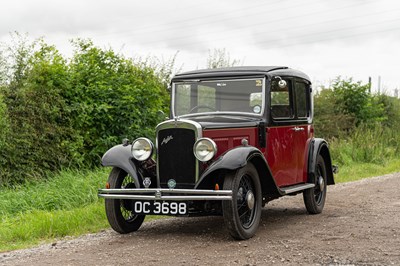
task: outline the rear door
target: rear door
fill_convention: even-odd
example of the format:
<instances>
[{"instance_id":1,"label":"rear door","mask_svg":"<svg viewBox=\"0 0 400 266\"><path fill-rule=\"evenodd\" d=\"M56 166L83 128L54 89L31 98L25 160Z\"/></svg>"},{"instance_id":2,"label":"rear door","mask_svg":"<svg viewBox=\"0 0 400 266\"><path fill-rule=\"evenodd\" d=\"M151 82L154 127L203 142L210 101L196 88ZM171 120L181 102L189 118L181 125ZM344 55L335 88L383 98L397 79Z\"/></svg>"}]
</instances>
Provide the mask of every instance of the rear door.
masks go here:
<instances>
[{"instance_id":1,"label":"rear door","mask_svg":"<svg viewBox=\"0 0 400 266\"><path fill-rule=\"evenodd\" d=\"M296 183L301 183L307 181L307 169L309 140L312 137L313 131L310 118L311 118L311 96L310 85L304 81L300 80L295 80L294 83L294 94L293 92L295 107L295 126L293 127L294 135L294 149L295 155L297 162L297 176Z\"/></svg>"}]
</instances>

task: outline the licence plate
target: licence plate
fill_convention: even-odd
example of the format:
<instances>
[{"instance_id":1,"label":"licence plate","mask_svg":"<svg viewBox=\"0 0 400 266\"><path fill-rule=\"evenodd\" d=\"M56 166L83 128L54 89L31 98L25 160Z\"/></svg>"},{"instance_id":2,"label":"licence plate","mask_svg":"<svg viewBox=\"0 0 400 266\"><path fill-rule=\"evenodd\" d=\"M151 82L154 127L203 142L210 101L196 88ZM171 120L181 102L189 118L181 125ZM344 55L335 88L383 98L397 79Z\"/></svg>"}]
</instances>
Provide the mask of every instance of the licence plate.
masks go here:
<instances>
[{"instance_id":1,"label":"licence plate","mask_svg":"<svg viewBox=\"0 0 400 266\"><path fill-rule=\"evenodd\" d=\"M133 204L133 212L136 214L141 214L164 215L186 215L187 213L187 203L185 202L176 202L166 201L162 202L158 201L134 201Z\"/></svg>"}]
</instances>

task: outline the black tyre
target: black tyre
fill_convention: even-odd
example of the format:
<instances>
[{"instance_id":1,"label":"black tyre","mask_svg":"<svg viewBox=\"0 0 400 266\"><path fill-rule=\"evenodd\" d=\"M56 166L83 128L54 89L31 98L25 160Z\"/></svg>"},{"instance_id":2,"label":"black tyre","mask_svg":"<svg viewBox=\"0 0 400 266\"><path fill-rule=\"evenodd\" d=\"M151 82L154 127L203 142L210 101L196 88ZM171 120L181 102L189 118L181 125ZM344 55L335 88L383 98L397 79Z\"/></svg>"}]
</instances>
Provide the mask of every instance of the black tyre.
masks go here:
<instances>
[{"instance_id":1,"label":"black tyre","mask_svg":"<svg viewBox=\"0 0 400 266\"><path fill-rule=\"evenodd\" d=\"M322 156L318 154L315 172L315 176L314 180L310 180L315 184L315 187L308 189L303 192L303 197L306 208L309 214L317 214L321 213L324 207L326 197L327 187L327 174L325 162Z\"/></svg>"},{"instance_id":2,"label":"black tyre","mask_svg":"<svg viewBox=\"0 0 400 266\"><path fill-rule=\"evenodd\" d=\"M248 239L255 235L258 228L261 216L262 204L262 194L260 182L257 171L250 162L246 166L234 172L230 173L225 176L223 188L225 190L232 190L233 194L232 197L232 201L222 201L223 213L224 221L232 237L238 240Z\"/></svg>"},{"instance_id":3,"label":"black tyre","mask_svg":"<svg viewBox=\"0 0 400 266\"><path fill-rule=\"evenodd\" d=\"M105 203L106 215L110 225L117 232L123 234L133 232L138 230L142 224L145 218L145 215L136 215L131 211L132 207L131 200L109 199L105 199ZM109 176L108 182L111 188L136 188L131 176L121 169L117 168L113 168Z\"/></svg>"}]
</instances>

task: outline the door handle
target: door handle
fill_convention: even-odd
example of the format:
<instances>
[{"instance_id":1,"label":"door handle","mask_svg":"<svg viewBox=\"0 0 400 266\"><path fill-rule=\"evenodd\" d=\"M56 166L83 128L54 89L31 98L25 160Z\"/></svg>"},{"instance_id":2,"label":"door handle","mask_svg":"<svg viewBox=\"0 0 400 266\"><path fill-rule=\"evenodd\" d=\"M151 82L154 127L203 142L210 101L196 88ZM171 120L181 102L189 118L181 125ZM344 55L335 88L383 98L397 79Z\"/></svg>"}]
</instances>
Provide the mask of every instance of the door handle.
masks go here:
<instances>
[{"instance_id":1,"label":"door handle","mask_svg":"<svg viewBox=\"0 0 400 266\"><path fill-rule=\"evenodd\" d=\"M298 126L295 127L291 129L295 131L295 132L304 131L304 128L300 127L296 127Z\"/></svg>"}]
</instances>

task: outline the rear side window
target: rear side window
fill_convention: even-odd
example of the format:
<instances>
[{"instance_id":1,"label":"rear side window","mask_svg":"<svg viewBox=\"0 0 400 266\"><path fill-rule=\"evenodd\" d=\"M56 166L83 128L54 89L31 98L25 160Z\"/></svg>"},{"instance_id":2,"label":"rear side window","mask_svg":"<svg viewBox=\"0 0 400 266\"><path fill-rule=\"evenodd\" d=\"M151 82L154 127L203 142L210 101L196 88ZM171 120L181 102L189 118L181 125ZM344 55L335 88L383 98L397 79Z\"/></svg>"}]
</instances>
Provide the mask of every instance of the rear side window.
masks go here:
<instances>
[{"instance_id":1,"label":"rear side window","mask_svg":"<svg viewBox=\"0 0 400 266\"><path fill-rule=\"evenodd\" d=\"M282 119L287 119L292 118L294 117L292 98L291 81L287 80L286 79L287 85L287 86L283 88L279 88L277 80L272 82L271 91L271 113L273 118Z\"/></svg>"},{"instance_id":2,"label":"rear side window","mask_svg":"<svg viewBox=\"0 0 400 266\"><path fill-rule=\"evenodd\" d=\"M296 82L295 89L295 95L296 107L297 117L300 118L304 118L308 117L309 113L309 105L307 100L308 98L308 85L302 82Z\"/></svg>"}]
</instances>

